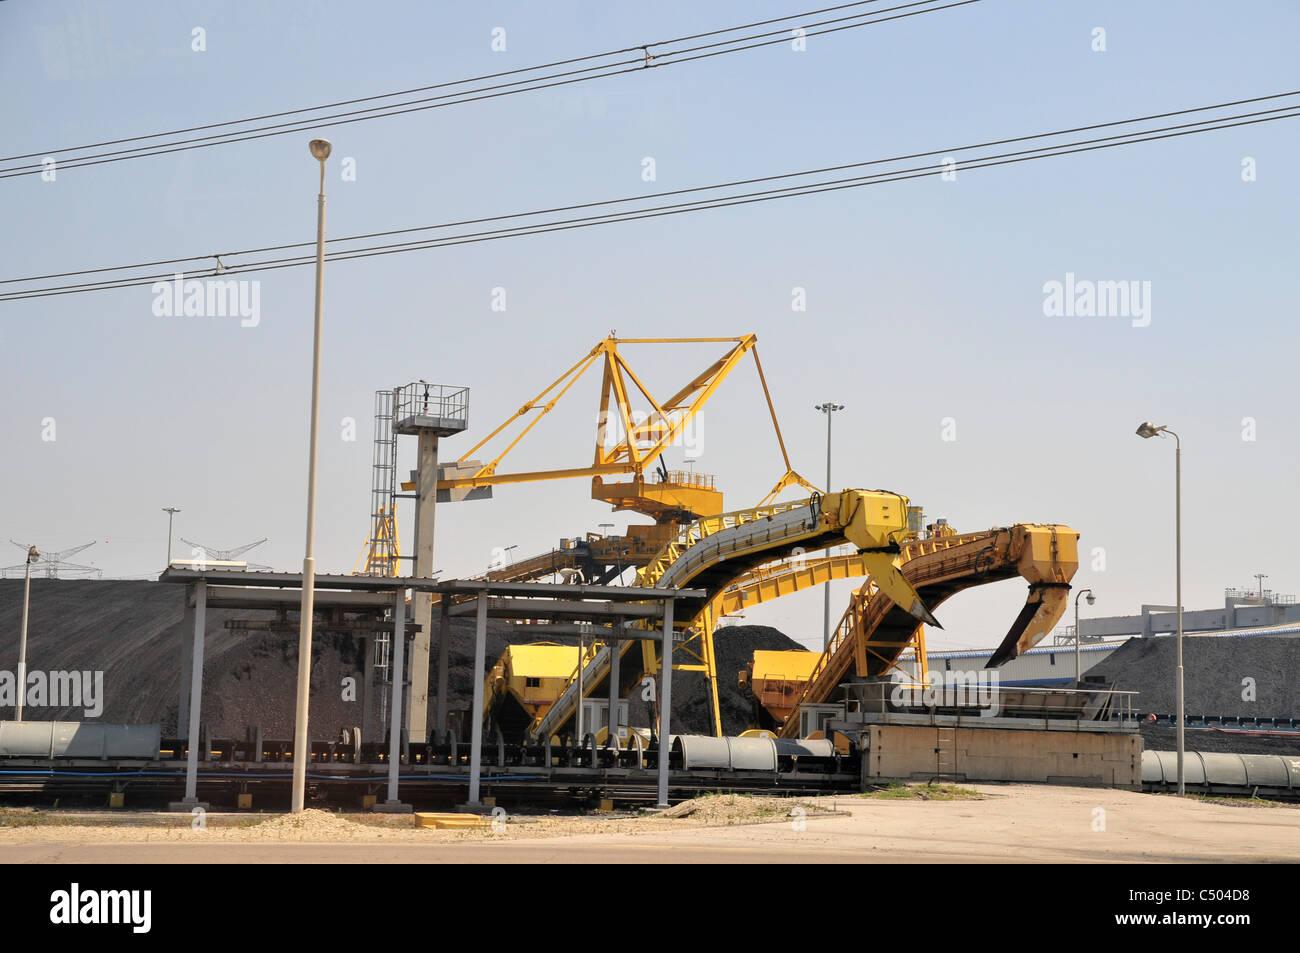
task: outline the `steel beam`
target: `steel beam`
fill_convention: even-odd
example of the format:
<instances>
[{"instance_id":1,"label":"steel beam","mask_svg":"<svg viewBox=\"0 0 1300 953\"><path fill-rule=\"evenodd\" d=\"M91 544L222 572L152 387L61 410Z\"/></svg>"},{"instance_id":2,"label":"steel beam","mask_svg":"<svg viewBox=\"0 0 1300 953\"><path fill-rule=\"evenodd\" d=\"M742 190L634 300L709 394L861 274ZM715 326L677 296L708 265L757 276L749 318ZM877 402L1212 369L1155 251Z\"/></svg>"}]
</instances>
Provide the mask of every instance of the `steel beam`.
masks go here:
<instances>
[{"instance_id":1,"label":"steel beam","mask_svg":"<svg viewBox=\"0 0 1300 953\"><path fill-rule=\"evenodd\" d=\"M176 737L184 737L188 734L190 699L190 687L186 681L185 675L192 670L194 645L195 585L186 585L183 614L181 637L181 655Z\"/></svg>"},{"instance_id":2,"label":"steel beam","mask_svg":"<svg viewBox=\"0 0 1300 953\"><path fill-rule=\"evenodd\" d=\"M513 598L492 596L488 598L488 611L493 618L532 618L614 620L626 618L649 618L658 616L660 609L654 605L618 605L607 602L586 602L574 600ZM451 614L458 617L467 616L477 611L474 603L463 603L451 607Z\"/></svg>"},{"instance_id":3,"label":"steel beam","mask_svg":"<svg viewBox=\"0 0 1300 953\"><path fill-rule=\"evenodd\" d=\"M300 609L300 590L263 589L227 586L210 586L208 592L208 605L213 608L278 608ZM343 608L370 608L383 609L391 606L391 592L361 592L336 591L325 593L318 593L314 596L313 603L315 609L338 607ZM389 590L395 588L390 581Z\"/></svg>"},{"instance_id":4,"label":"steel beam","mask_svg":"<svg viewBox=\"0 0 1300 953\"><path fill-rule=\"evenodd\" d=\"M669 765L671 753L671 699L673 636L673 621L674 602L670 599L663 603L663 642L661 672L658 779L658 807L668 808L668 795Z\"/></svg>"},{"instance_id":5,"label":"steel beam","mask_svg":"<svg viewBox=\"0 0 1300 953\"><path fill-rule=\"evenodd\" d=\"M401 747L402 709L401 700L404 677L405 632L406 605L404 592L399 591L394 598L394 635L391 643L390 666L392 673L392 703L390 723L387 808L391 810L401 806L398 794Z\"/></svg>"},{"instance_id":6,"label":"steel beam","mask_svg":"<svg viewBox=\"0 0 1300 953\"><path fill-rule=\"evenodd\" d=\"M473 696L470 714L471 730L470 770L468 800L469 805L474 806L480 803L481 752L483 725L483 689L488 609L488 600L481 596L477 601L477 611L475 641L475 661L472 673Z\"/></svg>"},{"instance_id":7,"label":"steel beam","mask_svg":"<svg viewBox=\"0 0 1300 953\"><path fill-rule=\"evenodd\" d=\"M510 583L476 579L439 581L431 578L409 577L372 577L338 574L322 575L316 574L314 586L316 590L348 590L390 593L398 588L427 592L454 594L471 597L485 591L500 595L585 598L606 601L647 602L668 598L683 599L701 599L707 596L706 590L645 587L554 584L536 582ZM161 573L158 581L168 583L193 583L202 579L211 585L228 584L240 587L301 588L302 578L300 573L227 571L172 568Z\"/></svg>"},{"instance_id":8,"label":"steel beam","mask_svg":"<svg viewBox=\"0 0 1300 953\"><path fill-rule=\"evenodd\" d=\"M609 682L607 725L607 734L606 747L613 747L616 743L617 732L619 725L619 714L620 688L619 684L621 652L618 644L614 642L609 647L610 657L608 678ZM619 636L623 633L616 631Z\"/></svg>"},{"instance_id":9,"label":"steel beam","mask_svg":"<svg viewBox=\"0 0 1300 953\"><path fill-rule=\"evenodd\" d=\"M194 626L191 664L187 760L186 767L185 796L179 808L186 810L201 806L197 802L197 781L204 653L204 644L206 617L206 584L201 580L194 586L195 602L193 612Z\"/></svg>"},{"instance_id":10,"label":"steel beam","mask_svg":"<svg viewBox=\"0 0 1300 953\"><path fill-rule=\"evenodd\" d=\"M513 630L521 637L536 636L563 636L593 638L599 641L643 641L660 642L663 636L658 630L626 629L622 627L596 624L566 623L538 623L512 626Z\"/></svg>"}]
</instances>

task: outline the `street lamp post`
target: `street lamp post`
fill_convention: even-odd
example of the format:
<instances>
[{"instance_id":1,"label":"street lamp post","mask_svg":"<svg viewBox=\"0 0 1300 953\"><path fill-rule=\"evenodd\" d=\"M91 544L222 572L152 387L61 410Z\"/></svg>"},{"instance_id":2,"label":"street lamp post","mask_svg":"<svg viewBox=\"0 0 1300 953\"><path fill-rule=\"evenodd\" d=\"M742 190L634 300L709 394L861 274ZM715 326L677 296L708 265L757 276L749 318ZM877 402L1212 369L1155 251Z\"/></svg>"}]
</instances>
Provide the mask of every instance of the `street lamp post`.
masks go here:
<instances>
[{"instance_id":1,"label":"street lamp post","mask_svg":"<svg viewBox=\"0 0 1300 953\"><path fill-rule=\"evenodd\" d=\"M173 523L174 515L180 512L179 508L168 506L161 509L169 515L169 532L167 550L167 565L168 569L171 565L172 542L173 536Z\"/></svg>"},{"instance_id":2,"label":"street lamp post","mask_svg":"<svg viewBox=\"0 0 1300 953\"><path fill-rule=\"evenodd\" d=\"M1081 633L1079 625L1079 598L1086 594L1088 604L1092 606L1095 602L1095 597L1091 589L1084 589L1079 592L1074 600L1075 634L1076 676L1075 688L1081 687Z\"/></svg>"},{"instance_id":3,"label":"street lamp post","mask_svg":"<svg viewBox=\"0 0 1300 953\"><path fill-rule=\"evenodd\" d=\"M1181 796L1185 792L1185 775L1184 770L1185 740L1184 725L1185 719L1183 645L1183 620L1181 590L1181 444L1179 436L1165 425L1156 426L1144 421L1135 432L1142 438L1149 438L1166 433L1174 437L1176 444L1176 494L1175 499L1176 515L1176 602L1177 624L1177 653L1176 674L1177 762L1178 792Z\"/></svg>"},{"instance_id":4,"label":"street lamp post","mask_svg":"<svg viewBox=\"0 0 1300 953\"><path fill-rule=\"evenodd\" d=\"M20 649L17 673L17 687L15 721L22 722L26 687L26 650L28 626L31 566L41 555L35 546L31 545L28 550L25 566L25 582L20 637Z\"/></svg>"},{"instance_id":5,"label":"street lamp post","mask_svg":"<svg viewBox=\"0 0 1300 953\"><path fill-rule=\"evenodd\" d=\"M320 164L320 187L318 198L314 332L306 534L303 566L298 669L292 780L291 811L298 814L304 807L307 763L310 759L308 721L314 603L314 534L321 355L325 211L325 162L331 151L331 143L324 139L313 139L309 144L311 154Z\"/></svg>"},{"instance_id":6,"label":"street lamp post","mask_svg":"<svg viewBox=\"0 0 1300 953\"><path fill-rule=\"evenodd\" d=\"M815 410L825 413L827 421L827 448L826 493L831 493L831 419L833 413L844 409L844 405L827 402L815 406ZM829 647L831 638L830 595L830 585L829 581L825 584L824 597L824 649Z\"/></svg>"}]
</instances>

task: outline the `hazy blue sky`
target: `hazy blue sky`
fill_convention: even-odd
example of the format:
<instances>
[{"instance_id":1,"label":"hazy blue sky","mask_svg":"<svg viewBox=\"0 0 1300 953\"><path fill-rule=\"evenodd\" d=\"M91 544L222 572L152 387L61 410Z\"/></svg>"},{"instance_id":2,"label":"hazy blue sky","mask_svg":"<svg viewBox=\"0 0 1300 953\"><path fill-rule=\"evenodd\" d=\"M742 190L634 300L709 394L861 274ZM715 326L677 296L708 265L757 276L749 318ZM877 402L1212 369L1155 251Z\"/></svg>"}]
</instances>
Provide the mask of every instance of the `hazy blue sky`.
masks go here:
<instances>
[{"instance_id":1,"label":"hazy blue sky","mask_svg":"<svg viewBox=\"0 0 1300 953\"><path fill-rule=\"evenodd\" d=\"M1117 614L1173 599L1173 445L1132 434L1146 417L1183 434L1186 604L1206 607L1262 570L1279 591L1300 589L1291 529L1297 520L1297 122L1293 120L1126 148L741 208L332 265L327 270L318 551L320 571L349 571L367 533L372 392L417 378L470 386L472 433L444 442L444 458L460 453L614 328L623 336L756 335L796 468L820 483L824 464L823 399L837 400L834 484L896 489L963 531L1019 521L1066 522L1082 533L1080 583L1097 590L1095 613ZM1295 89L1300 12L1293 3L989 1L893 23L680 66L330 130L329 233L341 235L661 190L922 151ZM0 535L59 549L98 539L83 555L112 576L155 572L164 561L167 503L181 507L176 533L222 548L270 536L254 559L292 570L302 563L312 302L311 269L263 273L258 327L230 318L154 316L148 287L1 304ZM15 155L374 94L591 53L813 8L806 0L698 3L32 3L0 3L1 153ZM315 165L302 134L0 182L0 279L311 239L315 228ZM578 480L503 488L492 502L440 508L436 553L446 576L480 572L497 545L538 552L611 518ZM745 364L705 412L700 470L715 473L734 507L755 503L782 472L752 365ZM1151 282L1149 327L1122 317L1045 317L1043 285L1072 273L1082 279ZM942 608L935 647L993 645L1013 619L1025 589L1011 582L957 597ZM579 466L589 460L598 377L594 375L518 455L518 467ZM821 593L809 593L749 613L811 644L820 641ZM717 347L642 356L649 381L665 390L706 366ZM806 288L807 312L791 311L792 288ZM357 418L357 441L341 440L341 419ZM340 181L343 157L356 160L356 181ZM495 287L507 289L507 311L490 309ZM657 182L641 180L644 157L655 158ZM493 28L506 29L507 50L491 50ZM1256 160L1257 181L1242 181L1243 158ZM1106 29L1106 52L1092 51L1094 27ZM206 51L191 50L193 28L206 31ZM1091 568L1093 546L1105 548L1105 571ZM851 585L835 587L837 614Z\"/></svg>"}]
</instances>

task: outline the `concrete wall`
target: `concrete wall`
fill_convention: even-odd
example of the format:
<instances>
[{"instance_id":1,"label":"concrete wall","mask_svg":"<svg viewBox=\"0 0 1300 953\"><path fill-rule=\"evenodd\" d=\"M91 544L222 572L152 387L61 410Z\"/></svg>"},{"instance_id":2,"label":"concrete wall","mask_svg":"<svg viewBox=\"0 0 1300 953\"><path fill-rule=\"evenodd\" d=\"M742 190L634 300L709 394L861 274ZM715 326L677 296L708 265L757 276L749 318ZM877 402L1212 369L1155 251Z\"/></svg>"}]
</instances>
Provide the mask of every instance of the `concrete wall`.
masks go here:
<instances>
[{"instance_id":1,"label":"concrete wall","mask_svg":"<svg viewBox=\"0 0 1300 953\"><path fill-rule=\"evenodd\" d=\"M1109 732L1059 731L965 726L949 728L909 725L864 725L862 767L864 784L885 780L927 780L938 775L972 781L1014 781L1073 784L1091 784L1138 789L1141 783L1142 740L1137 734Z\"/></svg>"},{"instance_id":2,"label":"concrete wall","mask_svg":"<svg viewBox=\"0 0 1300 953\"><path fill-rule=\"evenodd\" d=\"M1293 623L1300 622L1300 605L1292 604L1257 605L1227 601L1224 608L1193 610L1184 608L1183 625L1185 632L1226 630ZM1170 606L1143 605L1140 615L1101 617L1080 620L1080 627L1084 636L1110 638L1127 635L1142 636L1175 632L1177 627L1177 613Z\"/></svg>"}]
</instances>

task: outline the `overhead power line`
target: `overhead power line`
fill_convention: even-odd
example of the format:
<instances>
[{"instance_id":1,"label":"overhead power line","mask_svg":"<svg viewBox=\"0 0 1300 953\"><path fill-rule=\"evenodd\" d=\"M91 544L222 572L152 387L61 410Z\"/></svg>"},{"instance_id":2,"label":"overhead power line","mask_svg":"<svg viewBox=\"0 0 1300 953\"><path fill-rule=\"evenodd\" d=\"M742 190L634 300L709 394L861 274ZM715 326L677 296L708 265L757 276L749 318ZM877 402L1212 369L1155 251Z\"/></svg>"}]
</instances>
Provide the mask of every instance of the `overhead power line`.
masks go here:
<instances>
[{"instance_id":1,"label":"overhead power line","mask_svg":"<svg viewBox=\"0 0 1300 953\"><path fill-rule=\"evenodd\" d=\"M667 47L782 22L797 22L805 37L819 36L973 4L983 0L919 0L818 21L804 21L806 17L880 3L885 0L860 0L851 3L618 50L466 79L225 122L207 124L148 135L115 139L79 146L0 158L0 164L39 157L42 161L0 167L0 179L31 175L45 170L44 159L53 158L59 171L320 129L490 99L704 59L791 41L790 27L675 49ZM466 85L472 88L330 114L325 110ZM575 69L524 76L559 67L620 56L637 51L638 56ZM148 142L217 129L228 131L163 142ZM297 115L303 118L261 126L248 124ZM142 143L128 148L99 152L87 151L132 143ZM486 86L472 85L513 76L524 77Z\"/></svg>"},{"instance_id":2,"label":"overhead power line","mask_svg":"<svg viewBox=\"0 0 1300 953\"><path fill-rule=\"evenodd\" d=\"M606 205L622 204L779 180L970 151L1111 128L1247 105L1300 97L1298 90L1293 91L1080 126L947 148L779 174L611 199L421 226L412 226L327 239L326 244L331 245L375 238L594 208ZM0 279L0 284L25 283L51 279L235 257L315 246L313 240L222 252L49 274L22 278Z\"/></svg>"},{"instance_id":3,"label":"overhead power line","mask_svg":"<svg viewBox=\"0 0 1300 953\"><path fill-rule=\"evenodd\" d=\"M512 225L403 242L347 248L340 247L326 255L332 262L604 225L862 187L932 176L951 168L947 158L989 148L1106 129L1237 106L1300 97L1298 91L1055 131L904 155L645 195L432 225L375 232L331 240L341 244L410 233L457 228L589 210L595 214ZM1113 135L1056 142L1013 151L978 154L961 159L957 169L968 171L1172 138L1300 116L1300 100L1283 106L1200 119L1191 122L1126 130ZM937 157L945 157L942 161L852 176L786 185L766 190L714 194L679 202L608 211L598 209L720 190ZM172 279L171 273L128 276L0 293L0 301L139 286ZM206 278L305 266L315 261L313 254L266 259L203 270L188 277ZM200 261L216 257L210 255L25 279L9 279L2 283L31 282L75 275L137 270L144 267ZM273 246L220 255L224 258L289 250L313 244L308 242Z\"/></svg>"}]
</instances>

